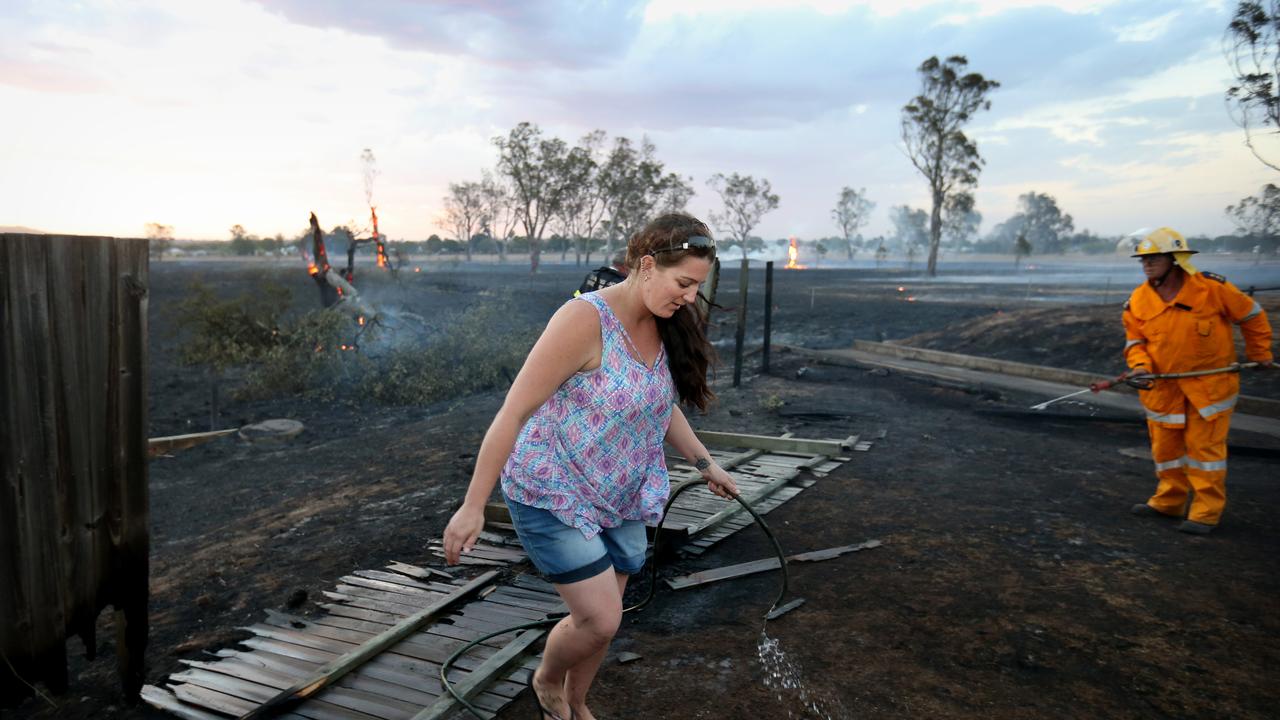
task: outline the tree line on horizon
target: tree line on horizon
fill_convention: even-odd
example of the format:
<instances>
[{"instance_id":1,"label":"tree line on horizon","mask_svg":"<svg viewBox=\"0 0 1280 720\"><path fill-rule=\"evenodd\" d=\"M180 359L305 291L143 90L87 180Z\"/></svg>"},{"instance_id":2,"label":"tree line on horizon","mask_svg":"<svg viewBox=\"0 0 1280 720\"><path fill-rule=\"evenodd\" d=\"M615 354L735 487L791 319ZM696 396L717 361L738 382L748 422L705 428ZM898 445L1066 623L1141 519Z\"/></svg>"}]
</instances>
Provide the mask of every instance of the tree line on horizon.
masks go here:
<instances>
[{"instance_id":1,"label":"tree line on horizon","mask_svg":"<svg viewBox=\"0 0 1280 720\"><path fill-rule=\"evenodd\" d=\"M610 142L602 129L589 132L574 145L544 134L536 124L521 122L506 135L491 139L499 155L494 168L482 170L481 179L450 183L437 221L453 233L453 240L433 235L420 245L428 253L458 253L470 260L473 252L528 253L531 271L537 272L543 250L559 251L563 262L572 251L576 264L590 263L595 251L609 257L650 218L662 212L685 210L694 193L693 179L667 170L651 140L616 137ZM1113 251L1124 236L1105 237L1077 229L1052 195L1032 190L1019 196L1015 214L980 237L981 216L973 196L985 161L964 129L977 113L991 109L989 95L1001 84L969 70L964 55L943 58L930 57L917 68L920 90L901 110L900 136L908 159L929 185L929 208L890 207L892 234L866 239L859 232L876 206L863 188L842 187L830 215L839 234L807 241L819 257L842 250L851 261L860 250L870 251L878 262L897 250L911 263L925 254L927 274L936 275L939 250L1012 254L1016 261L1030 255ZM1264 145L1280 138L1280 0L1241 0L1224 34L1224 48L1236 79L1225 95L1230 116L1245 131L1245 142L1259 162L1280 171L1280 154L1270 155ZM744 253L765 250L767 242L753 233L763 216L781 203L768 179L735 173L715 173L705 181L721 202L707 217L725 249L739 248ZM1280 187L1268 182L1256 194L1224 208L1237 234L1194 240L1200 249L1274 254L1280 251ZM231 230L231 251L242 255L284 247L284 237L257 238L236 224ZM172 242L172 227L150 222L145 229L154 246L163 248ZM336 225L330 235L352 242L359 231ZM773 241L781 247L790 242L784 238Z\"/></svg>"}]
</instances>

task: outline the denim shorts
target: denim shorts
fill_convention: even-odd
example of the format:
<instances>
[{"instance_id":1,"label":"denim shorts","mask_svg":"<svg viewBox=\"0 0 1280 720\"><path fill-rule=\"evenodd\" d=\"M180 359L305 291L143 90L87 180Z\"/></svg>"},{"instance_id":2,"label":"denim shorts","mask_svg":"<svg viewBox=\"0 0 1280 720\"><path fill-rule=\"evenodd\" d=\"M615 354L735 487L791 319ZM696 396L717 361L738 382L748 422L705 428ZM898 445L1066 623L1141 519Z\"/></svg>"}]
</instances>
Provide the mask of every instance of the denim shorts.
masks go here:
<instances>
[{"instance_id":1,"label":"denim shorts","mask_svg":"<svg viewBox=\"0 0 1280 720\"><path fill-rule=\"evenodd\" d=\"M630 575L639 574L646 560L647 538L644 524L637 520L624 521L620 527L604 528L593 538L586 539L581 530L565 524L547 510L526 505L508 498L504 495L516 532L532 562L548 581L557 584L568 584L594 577L612 566L616 572Z\"/></svg>"}]
</instances>

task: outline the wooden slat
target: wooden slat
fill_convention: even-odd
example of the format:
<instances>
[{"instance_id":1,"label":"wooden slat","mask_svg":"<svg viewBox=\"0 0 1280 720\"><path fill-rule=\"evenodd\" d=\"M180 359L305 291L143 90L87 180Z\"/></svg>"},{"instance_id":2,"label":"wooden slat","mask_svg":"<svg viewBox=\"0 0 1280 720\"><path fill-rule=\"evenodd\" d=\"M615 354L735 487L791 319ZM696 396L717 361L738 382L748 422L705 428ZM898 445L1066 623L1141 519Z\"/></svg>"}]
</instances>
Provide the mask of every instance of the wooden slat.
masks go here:
<instances>
[{"instance_id":1,"label":"wooden slat","mask_svg":"<svg viewBox=\"0 0 1280 720\"><path fill-rule=\"evenodd\" d=\"M385 595L374 594L371 590L368 595L360 588L349 586L340 586L348 589L340 592L332 591L322 591L322 595L329 598L342 601L356 607L408 617L418 608L414 606L385 599Z\"/></svg>"},{"instance_id":2,"label":"wooden slat","mask_svg":"<svg viewBox=\"0 0 1280 720\"><path fill-rule=\"evenodd\" d=\"M189 684L180 684L172 687L173 694L181 701L201 706L228 715L237 716L252 709L255 703L224 693Z\"/></svg>"},{"instance_id":3,"label":"wooden slat","mask_svg":"<svg viewBox=\"0 0 1280 720\"><path fill-rule=\"evenodd\" d=\"M753 561L726 566L665 580L672 589L684 589L722 580L744 576L776 569L780 567L780 562L777 556ZM871 540L863 543L788 556L787 561L814 561L828 559L852 552L879 547L882 543L878 540Z\"/></svg>"},{"instance_id":4,"label":"wooden slat","mask_svg":"<svg viewBox=\"0 0 1280 720\"><path fill-rule=\"evenodd\" d=\"M812 454L836 455L853 447L847 441L792 438L696 430L695 434L706 444L733 447L760 449L768 451L789 452Z\"/></svg>"},{"instance_id":5,"label":"wooden slat","mask_svg":"<svg viewBox=\"0 0 1280 720\"><path fill-rule=\"evenodd\" d=\"M522 549L518 550L477 542L466 555L483 559L496 560L510 562L520 562L526 559L527 555ZM434 539L428 544L434 554L443 558L443 545L441 540Z\"/></svg>"},{"instance_id":6,"label":"wooden slat","mask_svg":"<svg viewBox=\"0 0 1280 720\"><path fill-rule=\"evenodd\" d=\"M425 568L400 562L393 562L388 566L391 570L402 573L411 577L424 580L434 577L438 577L451 580L453 579L452 575L444 571L432 568Z\"/></svg>"},{"instance_id":7,"label":"wooden slat","mask_svg":"<svg viewBox=\"0 0 1280 720\"><path fill-rule=\"evenodd\" d=\"M356 576L426 590L439 590L438 586L442 583L422 581L399 573L372 570L358 570L351 573Z\"/></svg>"},{"instance_id":8,"label":"wooden slat","mask_svg":"<svg viewBox=\"0 0 1280 720\"><path fill-rule=\"evenodd\" d=\"M221 692L256 703L262 702L273 696L280 689L254 681L250 681L227 674L211 672L203 669L194 667L171 676L169 680L182 682Z\"/></svg>"},{"instance_id":9,"label":"wooden slat","mask_svg":"<svg viewBox=\"0 0 1280 720\"><path fill-rule=\"evenodd\" d=\"M408 595L420 598L425 598L429 601L434 601L448 594L451 590L443 592L400 584L385 581L356 575L351 575L340 578L341 582L356 586L379 590L392 595Z\"/></svg>"},{"instance_id":10,"label":"wooden slat","mask_svg":"<svg viewBox=\"0 0 1280 720\"><path fill-rule=\"evenodd\" d=\"M144 685L140 695L141 699L151 706L169 713L185 720L226 720L224 715L213 713L185 703L179 699L172 693L163 688L151 685Z\"/></svg>"},{"instance_id":11,"label":"wooden slat","mask_svg":"<svg viewBox=\"0 0 1280 720\"><path fill-rule=\"evenodd\" d=\"M152 438L148 440L148 455L154 457L184 449L188 449L237 432L239 428L229 428L220 430Z\"/></svg>"}]
</instances>

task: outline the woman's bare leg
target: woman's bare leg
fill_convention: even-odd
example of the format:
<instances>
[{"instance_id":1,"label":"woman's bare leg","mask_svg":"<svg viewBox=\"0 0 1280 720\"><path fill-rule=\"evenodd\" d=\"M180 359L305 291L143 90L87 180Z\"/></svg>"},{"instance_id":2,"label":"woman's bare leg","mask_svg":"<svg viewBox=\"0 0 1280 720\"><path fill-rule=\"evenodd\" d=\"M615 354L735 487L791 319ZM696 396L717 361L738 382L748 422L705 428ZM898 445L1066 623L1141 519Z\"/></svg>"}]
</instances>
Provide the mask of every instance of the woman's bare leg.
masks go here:
<instances>
[{"instance_id":1,"label":"woman's bare leg","mask_svg":"<svg viewBox=\"0 0 1280 720\"><path fill-rule=\"evenodd\" d=\"M570 670L598 655L602 658L620 623L622 608L616 573L610 568L593 577L579 582L554 586L568 607L570 614L554 627L548 637L541 664L534 674L532 685L542 705L565 720L571 716L565 696L566 679Z\"/></svg>"},{"instance_id":2,"label":"woman's bare leg","mask_svg":"<svg viewBox=\"0 0 1280 720\"><path fill-rule=\"evenodd\" d=\"M575 714L575 720L595 720L594 716L586 706L586 695L608 650L609 644L607 643L594 654L568 670L565 683L565 694ZM619 605L620 606L629 575L615 572Z\"/></svg>"}]
</instances>

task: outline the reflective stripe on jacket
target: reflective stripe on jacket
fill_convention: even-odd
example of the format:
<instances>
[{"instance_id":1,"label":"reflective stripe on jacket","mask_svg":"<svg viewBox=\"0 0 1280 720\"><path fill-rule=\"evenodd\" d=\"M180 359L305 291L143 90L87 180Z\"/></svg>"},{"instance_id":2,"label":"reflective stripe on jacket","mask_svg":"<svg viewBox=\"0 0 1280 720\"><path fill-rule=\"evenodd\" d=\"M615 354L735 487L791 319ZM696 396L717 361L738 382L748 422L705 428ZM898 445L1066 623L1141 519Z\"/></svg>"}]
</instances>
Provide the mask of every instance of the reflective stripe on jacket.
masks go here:
<instances>
[{"instance_id":1,"label":"reflective stripe on jacket","mask_svg":"<svg viewBox=\"0 0 1280 720\"><path fill-rule=\"evenodd\" d=\"M1272 361L1271 328L1266 315L1255 301L1227 281L1200 273L1183 275L1183 285L1173 300L1166 303L1147 282L1134 290L1126 304L1123 319L1126 332L1125 358L1129 367L1143 366L1152 373L1174 373L1223 367L1237 361L1231 324L1239 324L1246 342L1246 355L1252 361ZM1225 374L1157 381L1153 389L1139 393L1150 419L1179 425L1186 398L1206 419L1233 407L1239 390L1238 373ZM1178 418L1166 422L1162 417Z\"/></svg>"}]
</instances>

